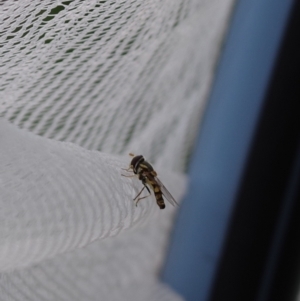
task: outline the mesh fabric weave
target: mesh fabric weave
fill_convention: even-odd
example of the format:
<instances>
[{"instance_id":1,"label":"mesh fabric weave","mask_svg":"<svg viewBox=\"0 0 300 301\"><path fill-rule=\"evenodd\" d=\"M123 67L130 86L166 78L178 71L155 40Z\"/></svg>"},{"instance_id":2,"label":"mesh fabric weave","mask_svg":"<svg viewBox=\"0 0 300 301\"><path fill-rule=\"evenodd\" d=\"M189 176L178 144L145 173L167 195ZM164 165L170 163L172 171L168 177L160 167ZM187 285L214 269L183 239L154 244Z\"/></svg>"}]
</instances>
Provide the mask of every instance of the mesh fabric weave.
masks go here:
<instances>
[{"instance_id":1,"label":"mesh fabric weave","mask_svg":"<svg viewBox=\"0 0 300 301\"><path fill-rule=\"evenodd\" d=\"M161 178L177 200L181 200L185 187L184 171L211 81L233 0L152 0L100 1L8 0L0 4L0 115L3 119L0 124L0 271L0 300L73 300L182 300L179 296L158 282L157 275L162 265L175 210L170 206L160 211L153 198L146 198L135 208L132 198L142 189L139 180L121 177L121 168L127 167L130 159L128 153L142 154L154 164Z\"/></svg>"}]
</instances>

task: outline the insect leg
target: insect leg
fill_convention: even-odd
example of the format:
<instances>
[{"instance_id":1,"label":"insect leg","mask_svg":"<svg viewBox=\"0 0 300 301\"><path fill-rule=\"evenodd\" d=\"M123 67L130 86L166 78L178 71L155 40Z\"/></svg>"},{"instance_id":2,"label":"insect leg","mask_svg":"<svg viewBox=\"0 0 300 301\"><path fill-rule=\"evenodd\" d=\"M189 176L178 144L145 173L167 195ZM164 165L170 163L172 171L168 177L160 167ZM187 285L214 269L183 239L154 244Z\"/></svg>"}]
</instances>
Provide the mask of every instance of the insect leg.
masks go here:
<instances>
[{"instance_id":1,"label":"insect leg","mask_svg":"<svg viewBox=\"0 0 300 301\"><path fill-rule=\"evenodd\" d=\"M130 172L128 171L132 170L132 167L127 168L129 169L122 168L120 169Z\"/></svg>"},{"instance_id":2,"label":"insect leg","mask_svg":"<svg viewBox=\"0 0 300 301\"><path fill-rule=\"evenodd\" d=\"M145 188L146 186L146 188L150 195L151 193L147 185L146 184L146 178L145 177L140 175L139 179L141 180L144 186Z\"/></svg>"},{"instance_id":3,"label":"insect leg","mask_svg":"<svg viewBox=\"0 0 300 301\"><path fill-rule=\"evenodd\" d=\"M145 186L146 188L149 193L150 194L151 194L150 190L146 184L144 184L144 188Z\"/></svg>"},{"instance_id":4,"label":"insect leg","mask_svg":"<svg viewBox=\"0 0 300 301\"><path fill-rule=\"evenodd\" d=\"M141 199L143 199L148 197L152 194L151 193L148 187L145 182L145 179L142 180L142 181L144 185L143 189L142 189L138 195L133 199L135 200L136 198L137 200L136 203L136 207L138 203ZM149 195L139 198L138 199L137 198L142 192L146 187L147 191L148 189Z\"/></svg>"},{"instance_id":5,"label":"insect leg","mask_svg":"<svg viewBox=\"0 0 300 301\"><path fill-rule=\"evenodd\" d=\"M149 195L139 198L138 198L136 202L136 207L138 203L138 202L143 199L148 197L152 194L150 193Z\"/></svg>"},{"instance_id":6,"label":"insect leg","mask_svg":"<svg viewBox=\"0 0 300 301\"><path fill-rule=\"evenodd\" d=\"M147 186L144 186L138 194L133 200L136 200L140 195L145 188Z\"/></svg>"},{"instance_id":7,"label":"insect leg","mask_svg":"<svg viewBox=\"0 0 300 301\"><path fill-rule=\"evenodd\" d=\"M135 175L125 175L121 174L121 176L128 177L135 177Z\"/></svg>"}]
</instances>

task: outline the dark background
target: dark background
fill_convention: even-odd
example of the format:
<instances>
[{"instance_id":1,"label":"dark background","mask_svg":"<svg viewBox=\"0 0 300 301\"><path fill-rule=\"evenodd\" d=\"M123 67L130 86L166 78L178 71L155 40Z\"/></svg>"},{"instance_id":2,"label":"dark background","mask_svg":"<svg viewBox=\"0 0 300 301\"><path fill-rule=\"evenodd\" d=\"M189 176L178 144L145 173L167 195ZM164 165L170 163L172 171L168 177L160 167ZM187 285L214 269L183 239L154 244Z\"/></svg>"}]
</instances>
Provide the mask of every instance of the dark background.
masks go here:
<instances>
[{"instance_id":1,"label":"dark background","mask_svg":"<svg viewBox=\"0 0 300 301\"><path fill-rule=\"evenodd\" d=\"M262 300L295 300L299 285L300 223L299 193L300 181L300 162L299 57L299 1L253 1L239 0L236 5L216 75L214 84L189 171L191 178L190 188L178 217L169 254L163 275L163 279L188 300Z\"/></svg>"}]
</instances>

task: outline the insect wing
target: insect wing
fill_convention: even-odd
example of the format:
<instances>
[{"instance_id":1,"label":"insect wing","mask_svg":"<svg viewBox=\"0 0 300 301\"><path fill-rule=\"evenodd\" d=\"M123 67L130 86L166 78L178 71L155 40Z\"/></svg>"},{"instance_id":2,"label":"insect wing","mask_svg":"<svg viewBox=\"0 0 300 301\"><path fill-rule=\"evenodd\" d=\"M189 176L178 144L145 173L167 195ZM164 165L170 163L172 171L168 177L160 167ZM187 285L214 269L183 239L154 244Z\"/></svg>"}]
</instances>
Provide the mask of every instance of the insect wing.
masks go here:
<instances>
[{"instance_id":1,"label":"insect wing","mask_svg":"<svg viewBox=\"0 0 300 301\"><path fill-rule=\"evenodd\" d=\"M174 206L179 206L179 205L168 190L166 188L163 184L159 179L160 178L155 177L156 182L157 182L161 189L162 193L165 197L168 202Z\"/></svg>"}]
</instances>

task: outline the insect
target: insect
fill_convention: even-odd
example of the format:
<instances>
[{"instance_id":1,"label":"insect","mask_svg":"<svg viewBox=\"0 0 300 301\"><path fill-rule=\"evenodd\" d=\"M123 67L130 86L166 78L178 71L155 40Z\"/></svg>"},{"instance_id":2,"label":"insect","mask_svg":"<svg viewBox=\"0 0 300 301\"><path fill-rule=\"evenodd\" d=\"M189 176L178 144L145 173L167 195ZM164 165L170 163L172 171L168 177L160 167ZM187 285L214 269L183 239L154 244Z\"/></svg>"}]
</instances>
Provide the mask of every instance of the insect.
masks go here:
<instances>
[{"instance_id":1,"label":"insect","mask_svg":"<svg viewBox=\"0 0 300 301\"><path fill-rule=\"evenodd\" d=\"M153 190L157 203L161 210L165 208L163 196L174 206L178 205L178 204L170 193L162 183L157 176L157 174L150 163L146 161L142 155L138 155L136 156L130 153L129 155L133 157L133 158L128 169L122 169L129 172L132 171L135 175L121 175L127 177L133 177L137 176L144 186L141 190L133 200L136 201L136 207L140 200L149 197L151 194L149 187ZM143 197L139 197L145 188L146 188L149 193L149 195Z\"/></svg>"}]
</instances>

